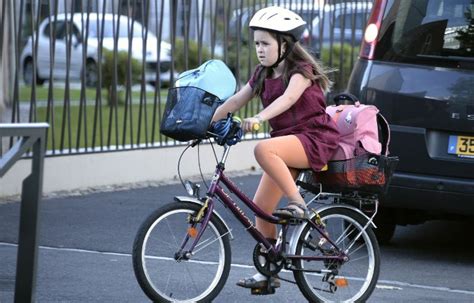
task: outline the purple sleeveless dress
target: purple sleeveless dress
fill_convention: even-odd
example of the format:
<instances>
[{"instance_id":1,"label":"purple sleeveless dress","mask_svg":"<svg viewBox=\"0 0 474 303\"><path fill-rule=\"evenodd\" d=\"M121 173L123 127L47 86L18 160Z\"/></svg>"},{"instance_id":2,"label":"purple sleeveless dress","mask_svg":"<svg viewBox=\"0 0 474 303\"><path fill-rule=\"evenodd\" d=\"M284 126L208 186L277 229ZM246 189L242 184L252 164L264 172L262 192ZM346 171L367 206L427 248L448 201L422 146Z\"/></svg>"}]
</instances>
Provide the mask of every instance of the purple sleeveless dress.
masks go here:
<instances>
[{"instance_id":1,"label":"purple sleeveless dress","mask_svg":"<svg viewBox=\"0 0 474 303\"><path fill-rule=\"evenodd\" d=\"M312 169L318 171L328 162L336 149L339 141L339 133L335 123L329 115L325 111L326 105L324 95L318 83L314 83L306 89L300 98L291 108L279 115L269 120L272 130L270 134L273 137L288 135L295 135L301 141L309 161ZM260 96L264 108L284 93L286 87L282 76L274 79L268 78L264 80L264 90ZM253 88L256 83L255 82L262 67L258 65L248 84ZM298 70L312 68L310 64L305 63L301 63Z\"/></svg>"}]
</instances>

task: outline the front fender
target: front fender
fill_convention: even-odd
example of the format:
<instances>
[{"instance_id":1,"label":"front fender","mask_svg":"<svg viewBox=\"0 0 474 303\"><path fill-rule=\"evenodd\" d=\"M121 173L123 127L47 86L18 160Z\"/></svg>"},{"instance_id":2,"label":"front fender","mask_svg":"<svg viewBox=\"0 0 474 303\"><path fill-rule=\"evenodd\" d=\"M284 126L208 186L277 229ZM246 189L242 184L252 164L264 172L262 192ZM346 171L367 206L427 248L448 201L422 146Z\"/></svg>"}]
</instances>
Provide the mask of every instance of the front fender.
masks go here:
<instances>
[{"instance_id":1,"label":"front fender","mask_svg":"<svg viewBox=\"0 0 474 303\"><path fill-rule=\"evenodd\" d=\"M370 218L366 215L359 209L355 207L349 205L343 204L330 204L317 209L318 212L321 212L327 209L336 207L340 208L344 208L352 210L358 213L364 217L372 226L372 227L376 228L376 225L372 222L374 221L370 221ZM289 252L289 254L295 254L297 245L298 239L303 229L306 225L307 224L301 224L296 228L294 229L290 239ZM314 214L310 217L312 221L315 215L315 214Z\"/></svg>"},{"instance_id":2,"label":"front fender","mask_svg":"<svg viewBox=\"0 0 474 303\"><path fill-rule=\"evenodd\" d=\"M196 198L188 196L175 196L174 199L178 202L187 202L197 204L201 206L204 204L203 202ZM234 238L230 228L229 227L223 219L215 209L214 208L213 212L216 216L226 228L231 240L235 239Z\"/></svg>"}]
</instances>

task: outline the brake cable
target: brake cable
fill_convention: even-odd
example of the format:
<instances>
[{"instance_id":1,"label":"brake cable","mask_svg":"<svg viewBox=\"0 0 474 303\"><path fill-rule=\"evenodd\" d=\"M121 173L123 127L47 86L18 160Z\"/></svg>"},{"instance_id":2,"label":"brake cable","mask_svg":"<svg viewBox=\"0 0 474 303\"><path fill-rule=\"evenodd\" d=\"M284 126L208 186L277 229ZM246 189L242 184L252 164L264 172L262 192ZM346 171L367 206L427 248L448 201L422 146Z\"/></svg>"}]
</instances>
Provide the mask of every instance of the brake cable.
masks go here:
<instances>
[{"instance_id":1,"label":"brake cable","mask_svg":"<svg viewBox=\"0 0 474 303\"><path fill-rule=\"evenodd\" d=\"M209 185L207 183L202 171L200 155L200 146L201 140L197 140L199 141L194 141L188 144L187 146L182 152L178 160L177 167L178 176L181 184L184 188L186 186L185 185L181 175L181 171L180 168L182 159L185 153L191 147L195 147L197 144L198 150L198 167L201 179L207 189L209 189ZM216 163L218 163L218 160L216 151L214 145L211 140L212 139L208 139L211 146Z\"/></svg>"}]
</instances>

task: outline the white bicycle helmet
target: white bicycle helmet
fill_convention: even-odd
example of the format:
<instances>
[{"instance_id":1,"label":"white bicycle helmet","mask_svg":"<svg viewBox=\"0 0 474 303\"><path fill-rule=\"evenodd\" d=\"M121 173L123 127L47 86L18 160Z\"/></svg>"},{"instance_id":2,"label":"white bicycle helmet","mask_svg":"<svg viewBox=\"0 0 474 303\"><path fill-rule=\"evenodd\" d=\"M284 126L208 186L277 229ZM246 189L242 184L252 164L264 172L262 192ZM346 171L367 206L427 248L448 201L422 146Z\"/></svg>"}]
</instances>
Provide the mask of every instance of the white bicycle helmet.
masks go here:
<instances>
[{"instance_id":1,"label":"white bicycle helmet","mask_svg":"<svg viewBox=\"0 0 474 303\"><path fill-rule=\"evenodd\" d=\"M305 29L306 22L297 14L287 9L276 6L271 6L257 11L250 21L249 27L254 30L260 29L269 31L277 34L278 50L278 60L270 67L275 67L287 57L292 50L296 42L298 41ZM294 43L291 43L287 47L283 55L281 55L282 40L281 35L287 35L291 37Z\"/></svg>"},{"instance_id":2,"label":"white bicycle helmet","mask_svg":"<svg viewBox=\"0 0 474 303\"><path fill-rule=\"evenodd\" d=\"M292 36L294 42L298 41L303 33L305 29L306 22L297 14L289 10L282 7L274 6L264 8L256 12L249 23L249 27L253 29L261 29L275 32Z\"/></svg>"}]
</instances>

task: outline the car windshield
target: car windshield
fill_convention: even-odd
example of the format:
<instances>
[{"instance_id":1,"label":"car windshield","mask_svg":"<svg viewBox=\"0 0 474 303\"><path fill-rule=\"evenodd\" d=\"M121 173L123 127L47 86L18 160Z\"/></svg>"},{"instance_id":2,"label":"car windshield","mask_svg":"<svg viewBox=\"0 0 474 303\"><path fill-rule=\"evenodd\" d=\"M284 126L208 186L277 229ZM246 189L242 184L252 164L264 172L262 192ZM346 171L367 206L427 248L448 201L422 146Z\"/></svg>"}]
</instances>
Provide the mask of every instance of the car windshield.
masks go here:
<instances>
[{"instance_id":1,"label":"car windshield","mask_svg":"<svg viewBox=\"0 0 474 303\"><path fill-rule=\"evenodd\" d=\"M129 37L129 33L132 29L132 22L125 17L121 17L119 23L118 18L115 20L99 20L99 27L97 27L97 21L90 22L89 27L89 37L98 37L101 33L102 24L104 24L103 33L103 38L111 38L115 36L114 34L117 30L117 25L119 28L119 32L118 36L121 38ZM142 38L142 31L143 27L137 22L133 22L133 30L132 37L137 37ZM130 29L127 28L128 25Z\"/></svg>"},{"instance_id":2,"label":"car windshield","mask_svg":"<svg viewBox=\"0 0 474 303\"><path fill-rule=\"evenodd\" d=\"M386 60L404 62L414 62L437 66L458 67L458 60L471 60L474 56L473 40L474 0L419 0L405 1L399 0L399 4L389 7L385 13L384 25L381 30L380 47L377 47L375 54L376 58Z\"/></svg>"},{"instance_id":3,"label":"car windshield","mask_svg":"<svg viewBox=\"0 0 474 303\"><path fill-rule=\"evenodd\" d=\"M363 30L369 17L372 6L371 2L360 2L356 5L351 2L345 6L338 6L330 5L326 6L324 14L320 12L315 12L313 22L313 31L320 27L324 26L325 31L329 31L331 28L340 30L345 29L349 30L353 29L358 30ZM322 18L324 21L324 25L320 22Z\"/></svg>"}]
</instances>

